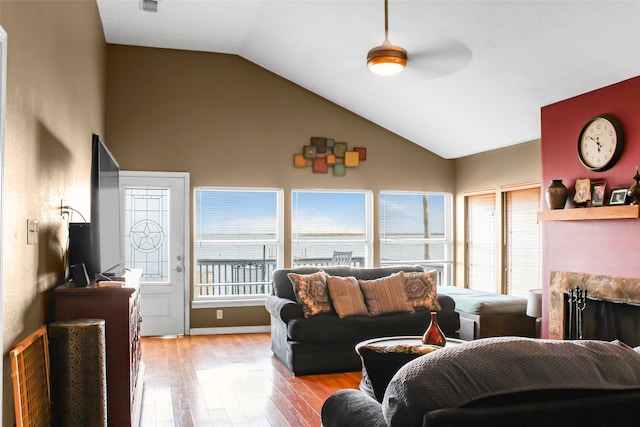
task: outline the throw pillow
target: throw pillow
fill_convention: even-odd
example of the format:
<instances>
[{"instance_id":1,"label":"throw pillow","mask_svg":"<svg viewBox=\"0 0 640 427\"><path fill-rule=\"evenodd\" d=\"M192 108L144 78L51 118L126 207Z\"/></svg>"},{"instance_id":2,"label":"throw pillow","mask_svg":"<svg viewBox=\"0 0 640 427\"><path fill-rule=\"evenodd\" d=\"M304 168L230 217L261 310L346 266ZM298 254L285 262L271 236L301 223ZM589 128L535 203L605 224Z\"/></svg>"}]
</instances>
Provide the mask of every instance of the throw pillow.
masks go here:
<instances>
[{"instance_id":1,"label":"throw pillow","mask_svg":"<svg viewBox=\"0 0 640 427\"><path fill-rule=\"evenodd\" d=\"M368 316L369 313L362 294L358 281L355 277L350 277L328 276L327 283L329 289L330 297L333 303L335 310L340 318L361 315Z\"/></svg>"},{"instance_id":2,"label":"throw pillow","mask_svg":"<svg viewBox=\"0 0 640 427\"><path fill-rule=\"evenodd\" d=\"M358 280L370 315L375 316L386 313L399 312L414 312L413 307L409 304L406 290L404 285L403 272L399 272L388 276L373 280Z\"/></svg>"},{"instance_id":3,"label":"throw pillow","mask_svg":"<svg viewBox=\"0 0 640 427\"><path fill-rule=\"evenodd\" d=\"M331 306L327 289L326 279L327 275L322 270L315 273L304 275L293 273L286 274L292 283L298 303L302 305L303 312L306 318L322 313L331 312Z\"/></svg>"},{"instance_id":4,"label":"throw pillow","mask_svg":"<svg viewBox=\"0 0 640 427\"><path fill-rule=\"evenodd\" d=\"M441 309L437 299L436 284L437 271L433 270L434 271L422 272L408 272L404 273L405 290L406 289L409 302L413 307L424 307L432 311L440 311Z\"/></svg>"}]
</instances>

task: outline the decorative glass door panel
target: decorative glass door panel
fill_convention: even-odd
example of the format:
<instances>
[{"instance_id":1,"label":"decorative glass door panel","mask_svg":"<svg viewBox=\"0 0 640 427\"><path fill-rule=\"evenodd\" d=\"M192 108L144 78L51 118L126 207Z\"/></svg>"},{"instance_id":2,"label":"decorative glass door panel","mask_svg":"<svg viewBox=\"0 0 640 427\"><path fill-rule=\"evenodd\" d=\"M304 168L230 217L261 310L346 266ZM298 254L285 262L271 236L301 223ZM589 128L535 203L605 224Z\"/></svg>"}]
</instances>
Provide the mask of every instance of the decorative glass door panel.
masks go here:
<instances>
[{"instance_id":1,"label":"decorative glass door panel","mask_svg":"<svg viewBox=\"0 0 640 427\"><path fill-rule=\"evenodd\" d=\"M159 283L169 281L170 238L168 233L169 221L169 210L170 202L168 189L130 188L125 188L126 221L125 243L126 263L127 268L144 270L140 281Z\"/></svg>"}]
</instances>

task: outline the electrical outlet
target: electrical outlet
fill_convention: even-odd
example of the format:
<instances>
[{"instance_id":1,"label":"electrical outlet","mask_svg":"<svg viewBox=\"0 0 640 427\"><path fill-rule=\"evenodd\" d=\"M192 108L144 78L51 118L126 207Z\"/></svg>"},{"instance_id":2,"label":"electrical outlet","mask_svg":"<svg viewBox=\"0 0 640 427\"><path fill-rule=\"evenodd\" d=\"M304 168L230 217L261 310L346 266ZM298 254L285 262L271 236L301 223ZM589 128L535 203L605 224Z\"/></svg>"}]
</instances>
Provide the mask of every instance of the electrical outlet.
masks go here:
<instances>
[{"instance_id":1,"label":"electrical outlet","mask_svg":"<svg viewBox=\"0 0 640 427\"><path fill-rule=\"evenodd\" d=\"M28 218L27 223L27 244L30 245L37 245L38 243L38 221L34 220L29 220Z\"/></svg>"},{"instance_id":2,"label":"electrical outlet","mask_svg":"<svg viewBox=\"0 0 640 427\"><path fill-rule=\"evenodd\" d=\"M67 219L70 215L70 209L65 199L61 199L60 206L60 214L63 218L67 215Z\"/></svg>"},{"instance_id":3,"label":"electrical outlet","mask_svg":"<svg viewBox=\"0 0 640 427\"><path fill-rule=\"evenodd\" d=\"M218 320L223 319L223 311L222 309L218 309L217 311L216 309L216 317Z\"/></svg>"}]
</instances>

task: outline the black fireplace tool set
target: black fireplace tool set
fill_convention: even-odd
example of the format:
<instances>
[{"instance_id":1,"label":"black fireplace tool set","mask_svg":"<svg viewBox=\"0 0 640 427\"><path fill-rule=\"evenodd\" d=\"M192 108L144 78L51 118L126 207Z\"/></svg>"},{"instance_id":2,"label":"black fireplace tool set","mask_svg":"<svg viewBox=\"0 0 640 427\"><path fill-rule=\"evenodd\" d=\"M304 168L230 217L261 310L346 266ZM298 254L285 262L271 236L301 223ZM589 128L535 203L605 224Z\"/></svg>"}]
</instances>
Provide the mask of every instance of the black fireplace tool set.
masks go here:
<instances>
[{"instance_id":1,"label":"black fireplace tool set","mask_svg":"<svg viewBox=\"0 0 640 427\"><path fill-rule=\"evenodd\" d=\"M565 336L566 339L583 339L583 318L582 314L586 307L588 291L585 289L580 289L578 286L569 290L567 304L568 302L568 321Z\"/></svg>"}]
</instances>

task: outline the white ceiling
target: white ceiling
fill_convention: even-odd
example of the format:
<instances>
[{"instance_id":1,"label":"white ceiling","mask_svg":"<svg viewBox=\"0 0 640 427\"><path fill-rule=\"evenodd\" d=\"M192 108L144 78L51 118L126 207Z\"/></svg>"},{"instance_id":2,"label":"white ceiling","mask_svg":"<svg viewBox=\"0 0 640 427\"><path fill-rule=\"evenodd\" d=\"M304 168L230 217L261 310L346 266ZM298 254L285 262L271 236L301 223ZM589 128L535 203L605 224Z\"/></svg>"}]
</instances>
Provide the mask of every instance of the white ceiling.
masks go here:
<instances>
[{"instance_id":1,"label":"white ceiling","mask_svg":"<svg viewBox=\"0 0 640 427\"><path fill-rule=\"evenodd\" d=\"M406 70L393 77L380 77L368 72L365 54L384 40L384 0L262 0L258 1L180 0L160 0L158 13L142 12L139 0L97 0L107 43L236 54L319 95L445 158L455 158L540 138L540 107L640 75L640 1L511 0L507 1L469 0L389 0L389 40L407 50L409 59Z\"/></svg>"}]
</instances>

